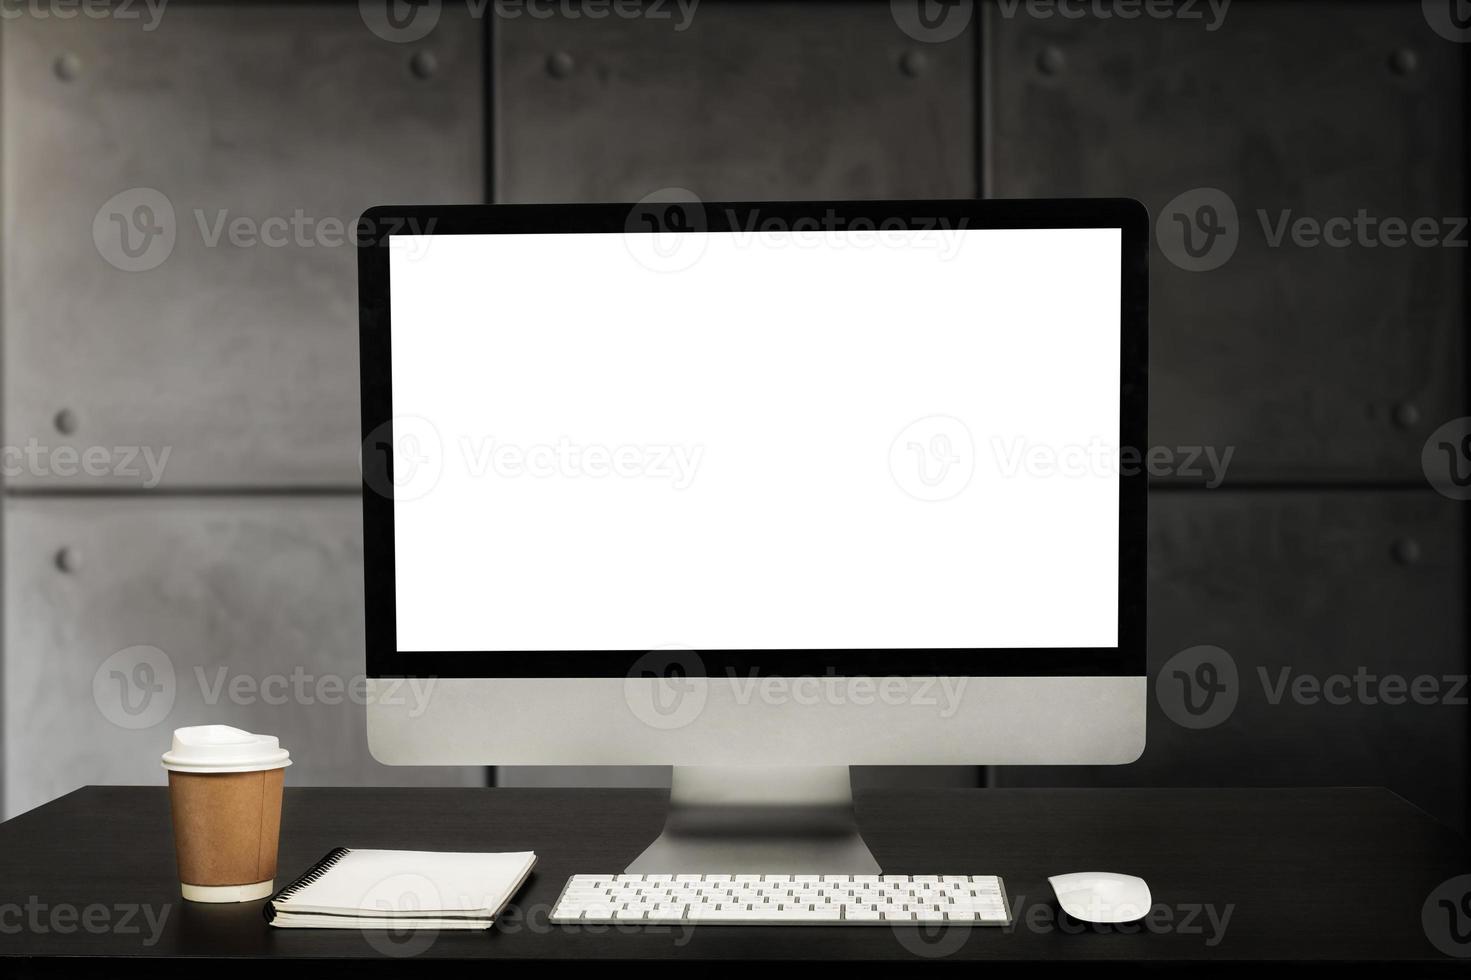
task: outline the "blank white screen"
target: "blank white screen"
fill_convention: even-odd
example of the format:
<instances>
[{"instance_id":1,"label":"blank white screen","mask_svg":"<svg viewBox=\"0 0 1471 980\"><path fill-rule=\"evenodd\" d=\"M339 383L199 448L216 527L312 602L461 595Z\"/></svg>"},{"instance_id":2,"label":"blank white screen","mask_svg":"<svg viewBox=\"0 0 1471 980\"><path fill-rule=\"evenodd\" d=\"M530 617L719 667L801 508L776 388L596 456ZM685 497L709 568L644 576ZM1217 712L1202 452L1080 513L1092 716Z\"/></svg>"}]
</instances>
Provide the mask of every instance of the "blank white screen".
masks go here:
<instances>
[{"instance_id":1,"label":"blank white screen","mask_svg":"<svg viewBox=\"0 0 1471 980\"><path fill-rule=\"evenodd\" d=\"M619 235L394 236L390 253L393 408L399 432L416 433L419 485L394 504L398 648L405 651L646 650L670 645L699 649L1114 647L1117 643L1120 232L1116 229L979 230L884 244L841 234L701 235L699 260L677 272L646 268Z\"/></svg>"}]
</instances>

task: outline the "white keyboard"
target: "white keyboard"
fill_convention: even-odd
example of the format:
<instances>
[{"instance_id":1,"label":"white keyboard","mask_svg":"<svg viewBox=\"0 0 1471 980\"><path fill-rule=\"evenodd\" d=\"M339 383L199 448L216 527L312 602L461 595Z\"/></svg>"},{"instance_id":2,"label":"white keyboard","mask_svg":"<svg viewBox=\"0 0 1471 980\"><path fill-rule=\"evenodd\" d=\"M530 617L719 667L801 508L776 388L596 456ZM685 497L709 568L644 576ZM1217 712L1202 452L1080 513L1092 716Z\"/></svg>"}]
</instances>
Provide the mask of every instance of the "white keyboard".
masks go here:
<instances>
[{"instance_id":1,"label":"white keyboard","mask_svg":"<svg viewBox=\"0 0 1471 980\"><path fill-rule=\"evenodd\" d=\"M995 876L865 875L809 875L626 874L620 875L575 875L569 879L550 916L551 923L763 925L880 925L906 923L951 923L975 925L1008 925L1011 920L1001 879Z\"/></svg>"}]
</instances>

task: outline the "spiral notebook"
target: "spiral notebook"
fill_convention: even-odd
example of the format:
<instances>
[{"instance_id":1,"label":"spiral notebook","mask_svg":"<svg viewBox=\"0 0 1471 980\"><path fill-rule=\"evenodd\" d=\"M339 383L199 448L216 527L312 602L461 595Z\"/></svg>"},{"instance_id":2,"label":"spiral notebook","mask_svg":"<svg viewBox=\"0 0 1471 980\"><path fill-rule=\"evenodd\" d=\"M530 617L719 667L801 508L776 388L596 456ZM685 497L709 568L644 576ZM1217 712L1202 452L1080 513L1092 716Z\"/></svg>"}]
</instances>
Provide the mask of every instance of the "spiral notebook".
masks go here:
<instances>
[{"instance_id":1,"label":"spiral notebook","mask_svg":"<svg viewBox=\"0 0 1471 980\"><path fill-rule=\"evenodd\" d=\"M536 861L535 852L470 853L337 848L267 902L264 913L271 926L286 928L398 929L410 928L463 929L488 929L529 875Z\"/></svg>"}]
</instances>

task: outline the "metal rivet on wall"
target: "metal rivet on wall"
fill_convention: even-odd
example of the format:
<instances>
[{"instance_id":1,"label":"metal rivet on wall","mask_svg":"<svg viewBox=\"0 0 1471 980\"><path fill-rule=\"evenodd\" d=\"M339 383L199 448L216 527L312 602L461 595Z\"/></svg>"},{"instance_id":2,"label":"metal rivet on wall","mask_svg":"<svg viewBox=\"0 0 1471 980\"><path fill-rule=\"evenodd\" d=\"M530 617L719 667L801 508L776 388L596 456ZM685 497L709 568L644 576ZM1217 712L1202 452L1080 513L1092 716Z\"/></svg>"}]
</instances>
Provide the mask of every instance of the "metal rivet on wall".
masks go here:
<instances>
[{"instance_id":1,"label":"metal rivet on wall","mask_svg":"<svg viewBox=\"0 0 1471 980\"><path fill-rule=\"evenodd\" d=\"M420 50L413 55L410 61L410 68L415 77L426 80L435 75L438 69L438 63L436 55L430 50Z\"/></svg>"},{"instance_id":2,"label":"metal rivet on wall","mask_svg":"<svg viewBox=\"0 0 1471 980\"><path fill-rule=\"evenodd\" d=\"M1059 74L1066 68L1066 57L1062 50L1054 45L1048 45L1042 49L1037 58L1037 67L1045 75L1054 76Z\"/></svg>"},{"instance_id":3,"label":"metal rivet on wall","mask_svg":"<svg viewBox=\"0 0 1471 980\"><path fill-rule=\"evenodd\" d=\"M55 414L53 421L54 427L61 435L72 435L77 429L77 416L71 409L62 409Z\"/></svg>"},{"instance_id":4,"label":"metal rivet on wall","mask_svg":"<svg viewBox=\"0 0 1471 980\"><path fill-rule=\"evenodd\" d=\"M64 53L56 57L53 63L53 72L58 79L69 82L75 80L80 74L82 66L80 59L73 53Z\"/></svg>"},{"instance_id":5,"label":"metal rivet on wall","mask_svg":"<svg viewBox=\"0 0 1471 980\"><path fill-rule=\"evenodd\" d=\"M575 60L570 53L563 51L557 51L548 56L546 66L548 73L556 78L565 78L572 74L575 67Z\"/></svg>"},{"instance_id":6,"label":"metal rivet on wall","mask_svg":"<svg viewBox=\"0 0 1471 980\"><path fill-rule=\"evenodd\" d=\"M1404 537L1395 541L1392 551L1394 559L1401 565L1411 565L1416 563L1421 559L1422 553L1421 546L1417 539L1410 537Z\"/></svg>"},{"instance_id":7,"label":"metal rivet on wall","mask_svg":"<svg viewBox=\"0 0 1471 980\"><path fill-rule=\"evenodd\" d=\"M908 77L915 78L922 74L928 67L928 58L923 52L915 50L905 51L900 60L900 69Z\"/></svg>"},{"instance_id":8,"label":"metal rivet on wall","mask_svg":"<svg viewBox=\"0 0 1471 980\"><path fill-rule=\"evenodd\" d=\"M64 546L58 549L54 557L55 566L60 571L67 574L71 574L77 571L81 565L81 559L79 553L73 548Z\"/></svg>"},{"instance_id":9,"label":"metal rivet on wall","mask_svg":"<svg viewBox=\"0 0 1471 980\"><path fill-rule=\"evenodd\" d=\"M1390 64L1393 71L1399 75L1406 76L1411 74L1418 70L1419 64L1418 53L1411 47L1402 47L1394 51L1390 59Z\"/></svg>"},{"instance_id":10,"label":"metal rivet on wall","mask_svg":"<svg viewBox=\"0 0 1471 980\"><path fill-rule=\"evenodd\" d=\"M1395 424L1402 429L1409 429L1418 424L1421 418L1421 414L1417 404L1406 401L1395 405L1393 416Z\"/></svg>"}]
</instances>

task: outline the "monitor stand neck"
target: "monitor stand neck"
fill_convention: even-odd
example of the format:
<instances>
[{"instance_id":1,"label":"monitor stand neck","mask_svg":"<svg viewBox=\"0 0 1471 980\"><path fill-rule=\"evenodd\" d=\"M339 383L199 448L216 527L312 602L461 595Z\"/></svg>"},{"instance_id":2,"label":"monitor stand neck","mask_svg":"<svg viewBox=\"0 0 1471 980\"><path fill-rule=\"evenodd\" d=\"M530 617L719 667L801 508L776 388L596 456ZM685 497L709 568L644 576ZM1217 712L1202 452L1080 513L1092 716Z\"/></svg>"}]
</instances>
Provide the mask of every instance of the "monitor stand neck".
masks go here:
<instances>
[{"instance_id":1,"label":"monitor stand neck","mask_svg":"<svg viewBox=\"0 0 1471 980\"><path fill-rule=\"evenodd\" d=\"M878 874L880 869L856 827L848 767L759 767L725 768L674 766L668 814L662 834L626 869L627 873L820 874Z\"/></svg>"}]
</instances>

